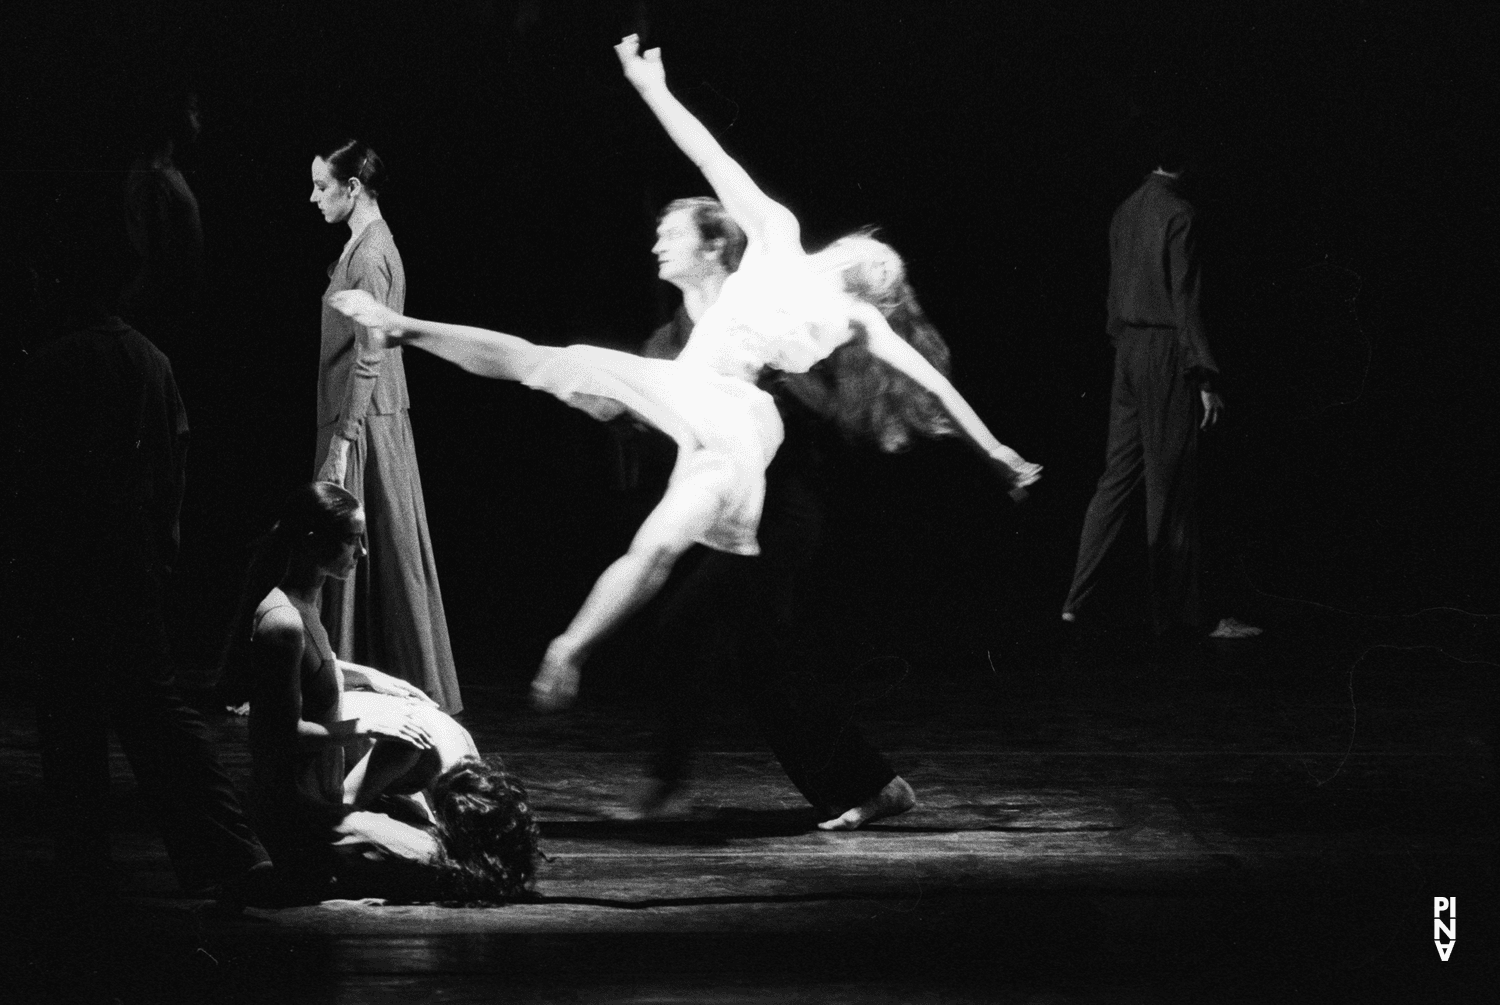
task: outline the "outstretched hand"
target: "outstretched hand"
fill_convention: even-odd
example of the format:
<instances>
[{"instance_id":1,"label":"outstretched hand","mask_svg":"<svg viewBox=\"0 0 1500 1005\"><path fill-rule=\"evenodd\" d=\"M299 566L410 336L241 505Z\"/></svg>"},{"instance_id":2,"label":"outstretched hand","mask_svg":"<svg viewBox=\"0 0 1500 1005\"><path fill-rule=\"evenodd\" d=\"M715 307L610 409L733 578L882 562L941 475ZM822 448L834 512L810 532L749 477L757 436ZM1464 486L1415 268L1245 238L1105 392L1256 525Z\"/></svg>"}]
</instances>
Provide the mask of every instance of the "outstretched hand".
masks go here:
<instances>
[{"instance_id":1,"label":"outstretched hand","mask_svg":"<svg viewBox=\"0 0 1500 1005\"><path fill-rule=\"evenodd\" d=\"M665 87L665 71L661 59L661 52L659 48L648 49L643 55L639 50L639 35L632 34L624 38L614 48L620 60L626 79L639 90L643 91L653 87Z\"/></svg>"},{"instance_id":2,"label":"outstretched hand","mask_svg":"<svg viewBox=\"0 0 1500 1005\"><path fill-rule=\"evenodd\" d=\"M357 736L380 740L392 740L402 742L422 750L433 749L436 744L428 728L411 714L408 706L388 709L382 709L359 717L355 732Z\"/></svg>"},{"instance_id":3,"label":"outstretched hand","mask_svg":"<svg viewBox=\"0 0 1500 1005\"><path fill-rule=\"evenodd\" d=\"M328 303L334 308L370 330L372 343L383 348L398 343L401 330L402 316L377 300L367 291L354 289L336 292L328 297Z\"/></svg>"},{"instance_id":4,"label":"outstretched hand","mask_svg":"<svg viewBox=\"0 0 1500 1005\"><path fill-rule=\"evenodd\" d=\"M1027 462L1008 448L1002 447L994 453L987 455L990 463L999 475L1011 484L1008 493L1014 502L1019 503L1023 502L1030 496L1026 489L1039 480L1043 469L1041 465Z\"/></svg>"},{"instance_id":5,"label":"outstretched hand","mask_svg":"<svg viewBox=\"0 0 1500 1005\"><path fill-rule=\"evenodd\" d=\"M386 673L366 669L365 684L375 693L395 697L428 705L436 706L437 702L415 685Z\"/></svg>"}]
</instances>

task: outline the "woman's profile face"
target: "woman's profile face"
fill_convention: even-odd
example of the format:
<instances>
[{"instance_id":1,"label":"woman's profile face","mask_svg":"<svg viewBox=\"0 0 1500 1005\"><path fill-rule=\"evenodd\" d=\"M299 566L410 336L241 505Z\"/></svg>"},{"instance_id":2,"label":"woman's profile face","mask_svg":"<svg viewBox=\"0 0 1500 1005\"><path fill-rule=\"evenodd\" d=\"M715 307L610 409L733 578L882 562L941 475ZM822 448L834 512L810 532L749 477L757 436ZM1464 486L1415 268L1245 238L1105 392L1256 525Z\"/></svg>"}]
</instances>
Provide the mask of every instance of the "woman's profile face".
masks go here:
<instances>
[{"instance_id":1,"label":"woman's profile face","mask_svg":"<svg viewBox=\"0 0 1500 1005\"><path fill-rule=\"evenodd\" d=\"M347 219L356 205L352 187L337 180L333 174L328 163L320 157L315 157L311 166L312 188L310 201L317 205L327 223L339 223Z\"/></svg>"},{"instance_id":2,"label":"woman's profile face","mask_svg":"<svg viewBox=\"0 0 1500 1005\"><path fill-rule=\"evenodd\" d=\"M336 543L336 550L330 559L323 565L323 569L330 577L343 580L352 575L360 559L368 553L365 543L367 525L363 509L359 508L350 514L341 529L341 534Z\"/></svg>"}]
</instances>

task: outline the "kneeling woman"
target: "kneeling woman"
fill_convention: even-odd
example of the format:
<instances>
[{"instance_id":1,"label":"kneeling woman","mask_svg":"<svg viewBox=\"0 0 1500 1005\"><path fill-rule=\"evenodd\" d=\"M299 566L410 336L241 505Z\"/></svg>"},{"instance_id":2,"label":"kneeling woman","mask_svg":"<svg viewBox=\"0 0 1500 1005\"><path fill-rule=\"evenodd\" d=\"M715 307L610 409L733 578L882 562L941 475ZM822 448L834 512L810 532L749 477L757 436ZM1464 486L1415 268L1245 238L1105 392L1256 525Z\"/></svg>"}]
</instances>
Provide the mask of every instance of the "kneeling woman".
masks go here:
<instances>
[{"instance_id":1,"label":"kneeling woman","mask_svg":"<svg viewBox=\"0 0 1500 1005\"><path fill-rule=\"evenodd\" d=\"M365 517L355 496L333 483L313 481L293 492L255 558L235 634L250 647L250 734L257 824L287 894L295 899L358 896L469 902L501 902L524 894L534 875L537 834L523 787L494 762L481 759L468 731L411 684L379 671L336 659L318 616L316 601L327 578L349 576L364 550Z\"/></svg>"}]
</instances>

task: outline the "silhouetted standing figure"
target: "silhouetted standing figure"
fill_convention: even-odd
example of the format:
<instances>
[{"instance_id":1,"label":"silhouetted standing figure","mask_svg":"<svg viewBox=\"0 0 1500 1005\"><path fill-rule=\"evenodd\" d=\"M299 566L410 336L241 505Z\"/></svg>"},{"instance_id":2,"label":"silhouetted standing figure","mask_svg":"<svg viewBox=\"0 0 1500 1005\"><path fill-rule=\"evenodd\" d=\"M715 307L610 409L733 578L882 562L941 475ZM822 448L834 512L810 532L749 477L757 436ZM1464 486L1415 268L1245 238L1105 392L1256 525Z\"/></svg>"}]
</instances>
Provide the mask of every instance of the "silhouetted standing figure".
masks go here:
<instances>
[{"instance_id":1,"label":"silhouetted standing figure","mask_svg":"<svg viewBox=\"0 0 1500 1005\"><path fill-rule=\"evenodd\" d=\"M1105 469L1086 513L1072 585L1063 608L1063 619L1073 622L1086 607L1098 584L1105 557L1119 538L1135 492L1144 487L1151 622L1158 635L1172 628L1197 629L1200 620L1198 575L1200 556L1197 478L1198 435L1218 422L1224 405L1211 383L1219 370L1205 337L1200 312L1200 267L1196 252L1193 207L1178 193L1179 172L1158 167L1115 212L1109 233L1111 267L1107 306L1107 329L1116 351Z\"/></svg>"},{"instance_id":2,"label":"silhouetted standing figure","mask_svg":"<svg viewBox=\"0 0 1500 1005\"><path fill-rule=\"evenodd\" d=\"M37 685L37 709L49 824L59 862L87 884L108 882L109 730L114 729L149 807L157 816L177 878L189 890L241 880L268 857L245 821L236 791L218 763L204 721L180 696L169 668L163 604L166 581L176 554L189 429L169 362L153 344L118 318L93 310L77 313L32 355L25 369L19 425L20 620ZM93 282L108 266L76 261L64 268L71 282Z\"/></svg>"},{"instance_id":3,"label":"silhouetted standing figure","mask_svg":"<svg viewBox=\"0 0 1500 1005\"><path fill-rule=\"evenodd\" d=\"M408 409L409 403L401 348L373 346L367 329L330 307L325 298L341 291L359 289L398 311L404 306L406 284L402 260L376 200L386 172L379 157L366 145L353 139L313 159L311 198L329 223L347 223L352 234L337 262L331 267L322 313L316 478L346 487L362 503L368 523L368 553L349 580L329 580L323 593L321 615L336 654L347 661L380 667L420 688L450 715L463 709L426 517Z\"/></svg>"},{"instance_id":4,"label":"silhouetted standing figure","mask_svg":"<svg viewBox=\"0 0 1500 1005\"><path fill-rule=\"evenodd\" d=\"M199 204L175 158L198 137L201 128L196 94L179 92L168 102L151 110L141 147L126 176L124 198L126 232L137 261L137 268L121 298L120 313L131 323L140 327L160 349L180 364L182 356L193 354L205 269L205 244Z\"/></svg>"}]
</instances>

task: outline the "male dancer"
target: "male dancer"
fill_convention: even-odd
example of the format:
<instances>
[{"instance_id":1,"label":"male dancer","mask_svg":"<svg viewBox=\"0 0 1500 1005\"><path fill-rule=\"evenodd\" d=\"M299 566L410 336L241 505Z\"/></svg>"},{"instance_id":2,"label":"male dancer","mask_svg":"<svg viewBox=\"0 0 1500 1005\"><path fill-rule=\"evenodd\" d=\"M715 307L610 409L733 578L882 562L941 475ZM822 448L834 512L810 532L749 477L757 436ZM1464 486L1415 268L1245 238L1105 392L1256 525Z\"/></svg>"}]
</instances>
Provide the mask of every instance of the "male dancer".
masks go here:
<instances>
[{"instance_id":1,"label":"male dancer","mask_svg":"<svg viewBox=\"0 0 1500 1005\"><path fill-rule=\"evenodd\" d=\"M852 830L871 821L905 812L917 803L911 787L849 722L840 720L797 688L799 655L791 644L791 598L797 576L807 566L820 540L824 508L818 429L829 392L815 374L783 375L770 389L782 415L786 436L767 472L767 490L758 536L762 554L753 558L699 547L659 605L652 665L662 691L662 717L650 775L632 799L631 814L644 819L669 814L683 788L701 714L697 695L703 683L724 662L738 655L742 696L786 773L810 803L829 817L818 825L824 830ZM695 322L716 300L727 276L737 269L747 238L716 199L696 198L672 202L660 216L655 247L660 277L681 289L684 301L676 316L643 346L644 355L673 359L686 342Z\"/></svg>"},{"instance_id":2,"label":"male dancer","mask_svg":"<svg viewBox=\"0 0 1500 1005\"><path fill-rule=\"evenodd\" d=\"M1105 557L1117 540L1136 489L1145 490L1150 610L1153 629L1159 635L1174 629L1196 631L1199 621L1198 435L1219 423L1225 404L1212 385L1220 370L1205 339L1199 304L1200 269L1196 253L1193 209L1178 190L1187 156L1176 142L1161 143L1161 163L1114 213L1109 233L1111 262L1106 327L1116 349L1106 466L1086 514L1072 584L1062 612L1063 621L1076 622L1098 584ZM1216 638L1242 638L1260 634L1260 630L1225 617L1211 633Z\"/></svg>"},{"instance_id":3,"label":"male dancer","mask_svg":"<svg viewBox=\"0 0 1500 1005\"><path fill-rule=\"evenodd\" d=\"M257 895L269 875L269 858L245 819L235 788L218 761L207 726L179 692L169 666L163 603L167 577L176 554L189 428L169 361L154 345L105 308L114 303L113 267L91 227L62 225L61 257L39 265L43 289L60 291L61 300L41 306L57 333L30 353L18 410L18 553L22 635L37 681L37 713L48 822L62 876L86 894L107 895L113 883L109 849L109 731L113 728L165 840L167 852L182 887L190 893L216 886L231 899Z\"/></svg>"}]
</instances>

